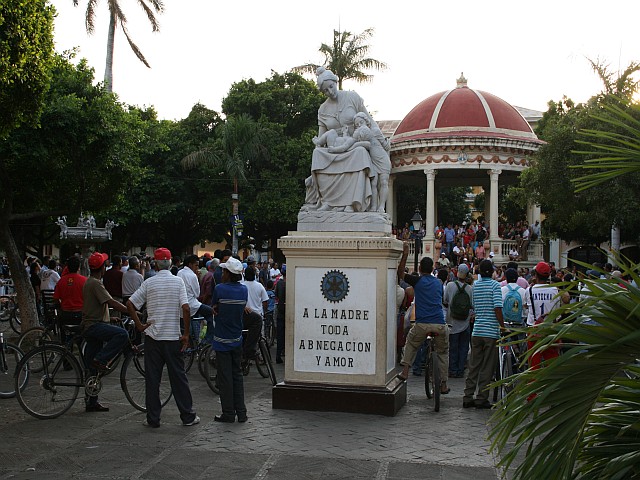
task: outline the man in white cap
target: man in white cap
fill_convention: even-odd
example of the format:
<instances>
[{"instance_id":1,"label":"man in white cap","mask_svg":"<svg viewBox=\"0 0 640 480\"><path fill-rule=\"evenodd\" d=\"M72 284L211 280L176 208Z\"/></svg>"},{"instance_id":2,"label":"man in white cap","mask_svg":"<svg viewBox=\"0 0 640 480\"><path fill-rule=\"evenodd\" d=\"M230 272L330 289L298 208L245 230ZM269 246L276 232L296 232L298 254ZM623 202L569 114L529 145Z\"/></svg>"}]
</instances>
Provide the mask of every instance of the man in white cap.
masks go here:
<instances>
[{"instance_id":1,"label":"man in white cap","mask_svg":"<svg viewBox=\"0 0 640 480\"><path fill-rule=\"evenodd\" d=\"M451 263L444 252L442 252L439 261L438 259L439 264L443 267L449 267L450 263Z\"/></svg>"},{"instance_id":2,"label":"man in white cap","mask_svg":"<svg viewBox=\"0 0 640 480\"><path fill-rule=\"evenodd\" d=\"M241 368L243 316L248 297L247 287L241 283L243 269L242 264L237 258L229 257L225 262L220 264L222 271L222 282L216 285L214 289L212 303L215 314L214 336L212 346L216 352L217 368L217 378L220 395L222 414L214 417L215 422L234 423L237 417L239 423L247 422L247 411L244 400L244 392L243 377Z\"/></svg>"}]
</instances>

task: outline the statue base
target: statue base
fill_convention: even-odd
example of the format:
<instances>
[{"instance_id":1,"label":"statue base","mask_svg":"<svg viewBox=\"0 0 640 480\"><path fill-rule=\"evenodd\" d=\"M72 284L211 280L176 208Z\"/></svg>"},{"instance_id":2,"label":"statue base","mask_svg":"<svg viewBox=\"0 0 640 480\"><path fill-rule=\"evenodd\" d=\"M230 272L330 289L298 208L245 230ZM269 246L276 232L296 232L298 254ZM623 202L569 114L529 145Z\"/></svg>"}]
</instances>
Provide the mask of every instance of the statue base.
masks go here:
<instances>
[{"instance_id":1,"label":"statue base","mask_svg":"<svg viewBox=\"0 0 640 480\"><path fill-rule=\"evenodd\" d=\"M354 212L350 213L334 211L305 210L305 206L298 214L298 222L297 227L299 232L345 232L346 229L350 232L368 232L391 233L392 229L392 225L390 217L386 213L378 212Z\"/></svg>"},{"instance_id":2,"label":"statue base","mask_svg":"<svg viewBox=\"0 0 640 480\"><path fill-rule=\"evenodd\" d=\"M402 249L402 242L385 232L345 232L342 224L343 231L292 232L278 241L287 259L285 326L285 379L272 390L274 408L351 412L394 415L406 401L406 385L397 379L396 353L397 311L396 301L397 265Z\"/></svg>"},{"instance_id":3,"label":"statue base","mask_svg":"<svg viewBox=\"0 0 640 480\"><path fill-rule=\"evenodd\" d=\"M272 389L273 409L303 410L356 413L394 416L406 402L407 392L407 384L396 377L384 388L333 385L329 384L318 384L280 383Z\"/></svg>"}]
</instances>

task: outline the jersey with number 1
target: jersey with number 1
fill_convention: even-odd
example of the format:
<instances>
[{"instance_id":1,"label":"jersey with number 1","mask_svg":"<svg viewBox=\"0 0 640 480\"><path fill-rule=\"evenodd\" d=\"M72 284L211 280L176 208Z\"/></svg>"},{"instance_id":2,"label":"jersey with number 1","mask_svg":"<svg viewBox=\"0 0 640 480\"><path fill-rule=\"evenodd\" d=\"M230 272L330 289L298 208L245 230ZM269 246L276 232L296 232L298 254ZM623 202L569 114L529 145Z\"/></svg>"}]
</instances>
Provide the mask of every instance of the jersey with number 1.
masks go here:
<instances>
[{"instance_id":1,"label":"jersey with number 1","mask_svg":"<svg viewBox=\"0 0 640 480\"><path fill-rule=\"evenodd\" d=\"M545 284L537 284L526 289L525 298L528 309L527 321L527 325L531 326L534 325L537 318L548 315L551 311L559 306L560 299L558 295L558 290L556 287Z\"/></svg>"}]
</instances>

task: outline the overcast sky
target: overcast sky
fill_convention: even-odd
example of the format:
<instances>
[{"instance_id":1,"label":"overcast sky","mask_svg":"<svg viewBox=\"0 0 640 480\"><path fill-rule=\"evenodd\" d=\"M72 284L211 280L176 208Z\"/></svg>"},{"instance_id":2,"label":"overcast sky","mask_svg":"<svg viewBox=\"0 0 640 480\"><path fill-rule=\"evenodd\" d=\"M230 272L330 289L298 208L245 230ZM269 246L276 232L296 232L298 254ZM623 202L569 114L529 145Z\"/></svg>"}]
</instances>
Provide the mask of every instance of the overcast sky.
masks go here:
<instances>
[{"instance_id":1,"label":"overcast sky","mask_svg":"<svg viewBox=\"0 0 640 480\"><path fill-rule=\"evenodd\" d=\"M333 28L358 33L373 26L370 55L390 65L386 71L374 73L373 83L365 84L345 82L344 88L358 91L377 120L402 119L417 103L436 93L455 87L455 81L463 71L470 87L495 94L513 105L545 112L547 102L567 96L580 103L601 90L602 85L585 58L605 59L615 72L640 59L637 22L640 17L640 0L612 0L608 1L540 0L536 2L448 0L313 2L302 0L265 1L165 0L165 12L158 16L162 30L154 34L137 1L119 0L127 19L130 34L153 68L147 69L134 55L120 30L116 34L113 89L124 103L155 107L161 119L184 119L197 101L217 111L233 83L252 77L257 83L269 77L272 70L281 73L306 62L321 63L320 43L331 43ZM79 0L79 7L73 7L73 0L51 0L57 11L55 38L58 52L79 46L79 53L95 68L97 81L103 79L108 25L107 0L99 1L95 33L88 37L84 23L86 0Z\"/></svg>"}]
</instances>

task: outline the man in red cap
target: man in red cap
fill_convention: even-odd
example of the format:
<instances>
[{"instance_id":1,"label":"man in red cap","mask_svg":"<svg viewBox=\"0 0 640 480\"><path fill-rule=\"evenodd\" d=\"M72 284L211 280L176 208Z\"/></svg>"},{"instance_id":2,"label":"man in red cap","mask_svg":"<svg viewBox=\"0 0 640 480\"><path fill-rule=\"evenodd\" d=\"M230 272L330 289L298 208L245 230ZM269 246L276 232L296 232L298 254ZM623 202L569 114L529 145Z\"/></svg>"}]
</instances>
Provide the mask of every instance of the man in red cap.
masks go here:
<instances>
[{"instance_id":1,"label":"man in red cap","mask_svg":"<svg viewBox=\"0 0 640 480\"><path fill-rule=\"evenodd\" d=\"M536 266L533 272L535 281L533 285L526 290L525 299L528 308L527 325L533 329L536 325L542 322L549 313L560 305L560 299L558 289L554 286L549 285L549 279L551 272L551 266L545 262L539 262ZM535 369L540 368L541 363L550 359L558 357L559 353L559 349L555 347L551 347L542 352L533 354L530 358L530 365L531 369ZM528 349L534 348L535 344L535 337L531 334L528 341Z\"/></svg>"},{"instance_id":2,"label":"man in red cap","mask_svg":"<svg viewBox=\"0 0 640 480\"><path fill-rule=\"evenodd\" d=\"M190 329L190 311L185 283L180 277L172 275L170 271L172 260L171 252L165 248L159 248L154 252L157 274L144 282L129 299L127 303L128 310L139 331L145 331L145 378L146 396L145 400L147 415L144 425L154 428L160 427L160 417L162 408L159 393L163 369L166 364L173 395L184 427L199 424L200 419L195 413L183 358L181 351L188 346ZM143 325L139 320L136 310L146 303L148 317L147 325ZM180 321L181 316L184 324L184 334L181 334Z\"/></svg>"},{"instance_id":3,"label":"man in red cap","mask_svg":"<svg viewBox=\"0 0 640 480\"><path fill-rule=\"evenodd\" d=\"M120 327L110 324L109 307L126 314L128 308L112 298L101 281L106 270L105 263L108 258L107 254L95 252L89 258L88 262L90 274L83 288L82 327L82 333L87 342L85 353L85 360L90 367L90 371L94 375L96 370L105 370L109 368L109 363L122 349L129 339L127 331ZM110 409L100 404L97 397L88 397L86 404L86 412L104 412Z\"/></svg>"}]
</instances>

